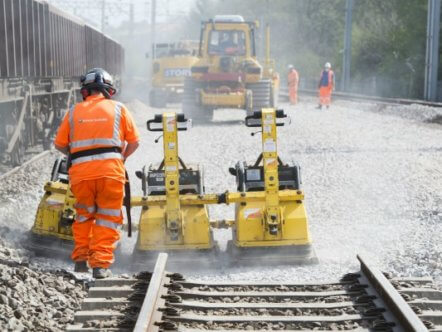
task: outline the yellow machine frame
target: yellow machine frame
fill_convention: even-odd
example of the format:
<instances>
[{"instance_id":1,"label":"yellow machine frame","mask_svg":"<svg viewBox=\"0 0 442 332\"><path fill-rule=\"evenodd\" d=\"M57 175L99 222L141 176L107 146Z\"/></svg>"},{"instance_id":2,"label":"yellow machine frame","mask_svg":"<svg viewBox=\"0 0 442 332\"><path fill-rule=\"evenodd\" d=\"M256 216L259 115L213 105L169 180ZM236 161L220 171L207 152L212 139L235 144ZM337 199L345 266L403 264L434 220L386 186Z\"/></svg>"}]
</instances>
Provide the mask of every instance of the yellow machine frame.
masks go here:
<instances>
[{"instance_id":1,"label":"yellow machine frame","mask_svg":"<svg viewBox=\"0 0 442 332\"><path fill-rule=\"evenodd\" d=\"M144 213L142 219L144 223L152 223L156 220L156 228L162 230L157 237L158 231L141 227L140 221L140 236L145 236L152 244L153 238L157 239L155 244L137 248L144 250L204 248L212 247L212 242L207 242L206 246L194 245L190 246L183 242L187 235L182 236L175 242L167 239L165 244L158 240L164 238L164 224L169 230L178 229L192 222L192 215L183 212L195 208L199 209L199 218L193 220L199 226L194 229L196 238L206 237L209 223L205 206L211 204L235 204L235 220L210 220L210 228L232 228L235 246L239 248L252 248L275 247L294 248L298 246L307 247L311 244L306 213L303 202L304 194L301 190L279 189L276 113L275 109L263 109L261 113L263 158L265 190L256 192L226 192L221 194L185 195L177 195L178 188L174 187L165 195L132 198L132 206L141 206L152 212L151 216ZM165 152L165 159L170 159L170 178L166 177L166 184L170 181L176 182L178 175L176 171L178 165L177 150L168 151L169 144L175 145L175 136L165 136L164 148ZM167 125L163 124L163 130L167 129ZM164 216L171 216L167 221ZM170 213L164 210L170 209ZM189 240L192 234L188 234Z\"/></svg>"},{"instance_id":2,"label":"yellow machine frame","mask_svg":"<svg viewBox=\"0 0 442 332\"><path fill-rule=\"evenodd\" d=\"M151 251L185 249L211 249L213 245L207 209L204 204L185 205L181 204L181 198L179 184L179 171L177 115L174 113L163 113L162 119L165 183L166 191L166 195L161 197L154 195L132 200L132 204L136 207L140 202L145 203L156 200L159 204L150 205L146 204L147 209L143 209L140 218L138 237L136 248L139 251Z\"/></svg>"},{"instance_id":3,"label":"yellow machine frame","mask_svg":"<svg viewBox=\"0 0 442 332\"><path fill-rule=\"evenodd\" d=\"M43 236L51 236L67 240L73 240L71 227L70 224L75 218L75 211L74 207L75 199L70 189L69 185L61 182L47 182L44 188L45 193L39 205L36 216L35 222L31 230L35 234ZM65 219L66 223L60 223L59 220Z\"/></svg>"},{"instance_id":4,"label":"yellow machine frame","mask_svg":"<svg viewBox=\"0 0 442 332\"><path fill-rule=\"evenodd\" d=\"M263 109L261 113L262 133L262 160L264 171L265 190L261 193L263 198L258 201L246 200L246 204L236 204L236 215L234 235L234 239L236 247L294 246L299 245L311 245L311 239L308 230L308 225L306 213L303 202L303 192L299 190L288 189L280 190L279 187L277 142L276 109ZM246 198L256 196L256 192L246 192ZM287 200L281 200L282 197L291 197L297 199Z\"/></svg>"}]
</instances>

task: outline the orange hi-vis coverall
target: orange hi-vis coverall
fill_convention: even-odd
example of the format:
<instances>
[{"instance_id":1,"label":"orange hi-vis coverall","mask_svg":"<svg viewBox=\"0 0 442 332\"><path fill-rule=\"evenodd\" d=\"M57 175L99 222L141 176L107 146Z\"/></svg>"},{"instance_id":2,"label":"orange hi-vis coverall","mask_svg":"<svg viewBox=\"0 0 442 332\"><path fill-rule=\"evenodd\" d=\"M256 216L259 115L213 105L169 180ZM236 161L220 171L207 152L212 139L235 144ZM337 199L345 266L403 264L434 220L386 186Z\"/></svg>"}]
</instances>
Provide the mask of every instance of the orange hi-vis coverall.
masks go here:
<instances>
[{"instance_id":1,"label":"orange hi-vis coverall","mask_svg":"<svg viewBox=\"0 0 442 332\"><path fill-rule=\"evenodd\" d=\"M324 70L321 74L320 79L318 86L319 90L319 103L321 106L324 105L329 106L331 103L331 99L332 91L334 87L334 74L332 70L327 70L329 71Z\"/></svg>"},{"instance_id":2,"label":"orange hi-vis coverall","mask_svg":"<svg viewBox=\"0 0 442 332\"><path fill-rule=\"evenodd\" d=\"M77 104L65 116L60 126L54 143L60 147L69 147L70 154L77 157L73 158L69 173L71 189L76 199L76 218L72 227L75 245L71 257L76 262L88 260L90 267L108 268L114 261L113 249L120 238L118 228L123 219L121 210L124 196L125 170L123 157L121 152L125 146L125 142L134 143L139 141L139 133L129 112L121 103L106 98L101 94L86 97L85 101ZM101 148L103 152L95 151L93 155L83 155L79 152L91 150Z\"/></svg>"},{"instance_id":3,"label":"orange hi-vis coverall","mask_svg":"<svg viewBox=\"0 0 442 332\"><path fill-rule=\"evenodd\" d=\"M296 104L298 101L298 89L299 77L298 73L295 69L291 69L288 74L288 84L289 98L290 104Z\"/></svg>"}]
</instances>

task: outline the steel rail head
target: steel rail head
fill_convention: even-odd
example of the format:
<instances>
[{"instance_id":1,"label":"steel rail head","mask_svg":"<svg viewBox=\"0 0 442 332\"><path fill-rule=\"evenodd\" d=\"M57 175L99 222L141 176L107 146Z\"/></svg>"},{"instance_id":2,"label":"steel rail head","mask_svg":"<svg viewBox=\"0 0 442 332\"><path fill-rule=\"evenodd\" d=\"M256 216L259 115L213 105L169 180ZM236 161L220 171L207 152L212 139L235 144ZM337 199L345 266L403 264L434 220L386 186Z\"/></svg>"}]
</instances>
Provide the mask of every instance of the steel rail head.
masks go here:
<instances>
[{"instance_id":1,"label":"steel rail head","mask_svg":"<svg viewBox=\"0 0 442 332\"><path fill-rule=\"evenodd\" d=\"M357 258L360 262L362 272L388 307L389 310L395 317L405 331L428 331L428 330L423 323L412 309L381 271L377 269L365 258L357 254Z\"/></svg>"},{"instance_id":2,"label":"steel rail head","mask_svg":"<svg viewBox=\"0 0 442 332\"><path fill-rule=\"evenodd\" d=\"M154 323L153 321L154 317L157 307L157 302L160 296L160 291L163 284L163 280L165 276L165 269L168 255L165 253L160 253L158 256L151 279L150 280L149 286L140 311L133 332L143 332L150 331L149 327L152 327Z\"/></svg>"},{"instance_id":3,"label":"steel rail head","mask_svg":"<svg viewBox=\"0 0 442 332\"><path fill-rule=\"evenodd\" d=\"M438 108L442 107L442 103L424 100L416 99L393 98L389 97L382 97L342 92L334 92L332 96L336 98L334 99L339 99L351 101L361 101L366 102L386 104L397 105L410 105L414 104ZM297 93L302 93L307 95L316 96L317 92L316 90L306 89L299 89ZM279 94L281 98L288 99L288 90L281 88Z\"/></svg>"},{"instance_id":4,"label":"steel rail head","mask_svg":"<svg viewBox=\"0 0 442 332\"><path fill-rule=\"evenodd\" d=\"M27 166L39 160L53 152L53 150L46 150L36 155L29 160L25 162L19 166L17 166L14 168L8 171L3 174L0 174L0 181L1 181L8 178L10 176Z\"/></svg>"}]
</instances>

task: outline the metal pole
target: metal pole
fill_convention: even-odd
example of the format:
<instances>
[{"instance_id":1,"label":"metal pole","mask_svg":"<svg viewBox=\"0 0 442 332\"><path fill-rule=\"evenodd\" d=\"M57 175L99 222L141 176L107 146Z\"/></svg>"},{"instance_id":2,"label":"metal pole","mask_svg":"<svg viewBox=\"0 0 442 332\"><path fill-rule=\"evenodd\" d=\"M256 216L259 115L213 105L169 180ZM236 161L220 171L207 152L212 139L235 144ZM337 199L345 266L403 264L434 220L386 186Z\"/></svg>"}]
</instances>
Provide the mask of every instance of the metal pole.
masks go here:
<instances>
[{"instance_id":1,"label":"metal pole","mask_svg":"<svg viewBox=\"0 0 442 332\"><path fill-rule=\"evenodd\" d=\"M155 58L155 34L156 16L156 0L150 0L152 1L151 6L151 37L152 53L151 60L153 61Z\"/></svg>"},{"instance_id":2,"label":"metal pole","mask_svg":"<svg viewBox=\"0 0 442 332\"><path fill-rule=\"evenodd\" d=\"M134 27L134 4L132 3L130 3L129 20L129 24L130 36L133 41Z\"/></svg>"},{"instance_id":3,"label":"metal pole","mask_svg":"<svg viewBox=\"0 0 442 332\"><path fill-rule=\"evenodd\" d=\"M346 0L345 19L345 28L344 41L343 64L342 87L343 91L348 91L350 86L350 81L351 59L351 51L352 45L351 47L352 37L352 18L353 4L353 0Z\"/></svg>"},{"instance_id":4,"label":"metal pole","mask_svg":"<svg viewBox=\"0 0 442 332\"><path fill-rule=\"evenodd\" d=\"M428 0L427 32L426 60L425 69L424 99L431 101L436 101L437 97L438 77L439 51L439 41L440 19L441 0Z\"/></svg>"},{"instance_id":5,"label":"metal pole","mask_svg":"<svg viewBox=\"0 0 442 332\"><path fill-rule=\"evenodd\" d=\"M105 31L105 0L102 0L101 3L101 30L103 34Z\"/></svg>"}]
</instances>

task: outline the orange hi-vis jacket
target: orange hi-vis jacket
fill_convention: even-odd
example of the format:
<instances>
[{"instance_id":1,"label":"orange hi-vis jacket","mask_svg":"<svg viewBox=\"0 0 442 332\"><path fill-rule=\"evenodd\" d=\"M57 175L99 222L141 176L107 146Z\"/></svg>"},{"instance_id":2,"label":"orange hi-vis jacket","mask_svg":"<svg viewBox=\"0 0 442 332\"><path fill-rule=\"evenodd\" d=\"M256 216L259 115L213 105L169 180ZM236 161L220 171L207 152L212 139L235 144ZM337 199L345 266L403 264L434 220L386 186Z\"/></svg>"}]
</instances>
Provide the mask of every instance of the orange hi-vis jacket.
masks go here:
<instances>
[{"instance_id":1,"label":"orange hi-vis jacket","mask_svg":"<svg viewBox=\"0 0 442 332\"><path fill-rule=\"evenodd\" d=\"M55 140L55 144L61 147L68 147L71 154L76 152L100 148L117 147L123 150L125 146L125 142L134 143L139 140L139 133L130 114L123 104L106 98L101 94L88 96L85 101L77 104L71 108L64 118L60 126ZM69 172L70 183L75 184L81 181L86 180L98 179L103 177L115 179L123 183L125 182L125 171L122 154L117 151L80 157L73 160Z\"/></svg>"},{"instance_id":2,"label":"orange hi-vis jacket","mask_svg":"<svg viewBox=\"0 0 442 332\"><path fill-rule=\"evenodd\" d=\"M291 87L297 87L298 85L299 80L299 76L297 71L293 69L294 70L290 70L288 74L288 86Z\"/></svg>"}]
</instances>

